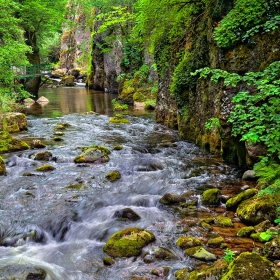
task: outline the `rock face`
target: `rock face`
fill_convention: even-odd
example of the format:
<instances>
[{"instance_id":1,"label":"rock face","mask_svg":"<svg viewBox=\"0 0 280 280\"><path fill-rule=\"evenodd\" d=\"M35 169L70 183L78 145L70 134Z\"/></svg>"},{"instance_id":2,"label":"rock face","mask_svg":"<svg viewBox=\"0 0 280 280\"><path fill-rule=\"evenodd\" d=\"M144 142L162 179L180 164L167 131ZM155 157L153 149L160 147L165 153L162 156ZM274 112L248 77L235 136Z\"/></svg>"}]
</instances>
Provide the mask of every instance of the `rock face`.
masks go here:
<instances>
[{"instance_id":1,"label":"rock face","mask_svg":"<svg viewBox=\"0 0 280 280\"><path fill-rule=\"evenodd\" d=\"M243 166L252 165L257 158L258 147L245 147L245 143L233 138L230 125L227 121L233 106L231 102L233 96L240 90L244 91L244 86L237 87L225 86L220 82L216 84L207 79L199 79L190 74L196 70L205 67L209 67L213 69L220 69L240 74L251 71L261 71L274 61L280 60L280 33L279 29L266 33L260 33L251 38L253 43L241 44L227 48L219 48L213 38L214 28L231 9L236 1L225 1L215 0L207 3L204 12L191 28L182 45L182 50L185 54L184 59L178 60L173 54L175 48L169 40L169 33L163 34L156 46L155 53L155 59L157 66L164 65L165 70L158 67L159 77L159 92L157 98L156 117L158 121L173 127L178 127L180 136L210 150L221 154L226 161ZM221 127L220 132L217 128L207 131L204 124L212 117L219 119ZM178 83L177 92L171 96L170 89L175 67L181 83ZM165 61L170 67L166 70ZM179 37L177 43L183 38Z\"/></svg>"},{"instance_id":2,"label":"rock face","mask_svg":"<svg viewBox=\"0 0 280 280\"><path fill-rule=\"evenodd\" d=\"M123 230L119 231L112 235L104 246L103 251L112 257L125 257L138 256L141 252L143 247L155 240L155 237L153 233L143 229L139 228L128 228Z\"/></svg>"},{"instance_id":3,"label":"rock face","mask_svg":"<svg viewBox=\"0 0 280 280\"><path fill-rule=\"evenodd\" d=\"M263 279L278 280L280 279L280 275L276 267L273 263L269 261L265 258L256 253L250 253L246 252L240 254L228 267L226 272L222 276L221 280L246 280L251 279L258 280ZM253 269L247 269L251 267Z\"/></svg>"}]
</instances>

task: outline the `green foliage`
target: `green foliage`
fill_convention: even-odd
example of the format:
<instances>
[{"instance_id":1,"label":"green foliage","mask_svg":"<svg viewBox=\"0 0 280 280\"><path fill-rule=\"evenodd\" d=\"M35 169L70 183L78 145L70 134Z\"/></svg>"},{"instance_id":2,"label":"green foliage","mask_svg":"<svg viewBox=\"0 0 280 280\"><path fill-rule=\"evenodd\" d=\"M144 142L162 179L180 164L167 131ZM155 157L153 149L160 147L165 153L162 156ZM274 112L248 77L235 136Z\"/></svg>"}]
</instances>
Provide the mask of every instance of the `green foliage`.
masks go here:
<instances>
[{"instance_id":1,"label":"green foliage","mask_svg":"<svg viewBox=\"0 0 280 280\"><path fill-rule=\"evenodd\" d=\"M143 107L148 108L152 107L155 108L156 106L156 100L148 100L146 101L145 102L145 106Z\"/></svg>"},{"instance_id":2,"label":"green foliage","mask_svg":"<svg viewBox=\"0 0 280 280\"><path fill-rule=\"evenodd\" d=\"M260 235L260 236L264 241L268 241L271 240L274 235L278 235L278 233L276 232L272 232L274 231L267 230L266 232L262 232Z\"/></svg>"},{"instance_id":3,"label":"green foliage","mask_svg":"<svg viewBox=\"0 0 280 280\"><path fill-rule=\"evenodd\" d=\"M256 173L259 182L264 182L268 184L272 184L278 180L280 181L280 165L274 161L266 162L261 161L261 162L255 164L254 166L254 170Z\"/></svg>"},{"instance_id":4,"label":"green foliage","mask_svg":"<svg viewBox=\"0 0 280 280\"><path fill-rule=\"evenodd\" d=\"M280 61L275 61L268 66L263 72L248 72L243 76L218 69L211 69L207 67L196 71L193 75L200 73L200 77L206 77L211 74L211 81L216 82L223 78L225 85L230 85L235 87L238 83L242 82L250 86L254 86L252 91L242 91L232 98L232 102L236 104L228 121L232 124L232 135L235 136L240 135L242 141L247 141L250 145L259 142L264 143L267 148L267 157L272 159L275 155L280 160L280 131L274 128L280 127L280 86L279 88L280 80L279 70L280 68Z\"/></svg>"},{"instance_id":5,"label":"green foliage","mask_svg":"<svg viewBox=\"0 0 280 280\"><path fill-rule=\"evenodd\" d=\"M128 105L126 104L120 104L116 99L112 99L111 104L112 102L113 110L116 111L124 111L128 109Z\"/></svg>"},{"instance_id":6,"label":"green foliage","mask_svg":"<svg viewBox=\"0 0 280 280\"><path fill-rule=\"evenodd\" d=\"M206 130L210 131L211 130L214 128L217 128L221 139L223 139L223 133L219 118L210 118L208 122L205 123L205 126Z\"/></svg>"},{"instance_id":7,"label":"green foliage","mask_svg":"<svg viewBox=\"0 0 280 280\"><path fill-rule=\"evenodd\" d=\"M224 252L224 257L223 257L224 259L228 264L232 262L235 258L235 253L231 250L227 248L226 248Z\"/></svg>"},{"instance_id":8,"label":"green foliage","mask_svg":"<svg viewBox=\"0 0 280 280\"><path fill-rule=\"evenodd\" d=\"M138 85L140 86L144 84L146 82L147 82L148 77L150 73L150 68L147 64L143 64L134 74L134 78L138 79L137 80Z\"/></svg>"}]
</instances>

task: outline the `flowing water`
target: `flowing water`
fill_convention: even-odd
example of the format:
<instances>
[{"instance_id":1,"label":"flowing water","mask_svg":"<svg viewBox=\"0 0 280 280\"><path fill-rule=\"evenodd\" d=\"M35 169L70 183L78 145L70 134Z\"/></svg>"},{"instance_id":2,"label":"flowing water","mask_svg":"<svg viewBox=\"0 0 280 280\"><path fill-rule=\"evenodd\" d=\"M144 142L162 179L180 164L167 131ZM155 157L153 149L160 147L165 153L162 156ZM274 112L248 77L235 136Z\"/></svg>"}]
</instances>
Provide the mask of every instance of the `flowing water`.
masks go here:
<instances>
[{"instance_id":1,"label":"flowing water","mask_svg":"<svg viewBox=\"0 0 280 280\"><path fill-rule=\"evenodd\" d=\"M28 112L28 131L21 133L17 136L29 142L33 139L40 139L47 144L47 150L51 152L53 157L50 163L57 169L44 173L34 170L43 163L34 160L34 156L39 150L30 150L4 155L8 175L1 178L0 200L1 222L0 237L4 246L0 247L0 268L10 264L27 264L42 268L47 271L47 279L71 279L75 280L100 279L131 279L132 275L149 275L149 271L154 267L166 266L170 267L169 275L164 279L175 279L174 272L182 267L192 267L192 260L184 256L183 251L175 245L177 238L183 234L184 228L181 217L170 208L160 204L159 199L166 193L182 193L192 189L199 196L203 189L211 186L226 189L239 184L238 169L222 163L220 159L197 147L194 144L178 140L177 132L155 122L154 113L131 110L127 117L132 124L108 124L110 117L113 113L111 106L111 99L117 96L90 91L80 88L43 90L39 93L51 100L44 106L34 105ZM140 227L153 231L157 240L143 250L150 250L159 246L166 247L178 256L178 260L154 262L150 264L144 263L141 257L136 258L118 259L115 264L109 267L103 265L103 246L110 236L117 231L129 227ZM93 144L106 146L111 150L110 161L102 164L76 165L73 160L81 151L79 147L89 146ZM115 218L115 212L128 207L139 214L141 219L137 221L121 221ZM61 122L68 122L72 126L67 128L61 142L54 141L53 137L54 127ZM112 183L105 179L105 175L112 170L120 171L122 178ZM199 205L199 211L192 215L199 216L201 212L210 212ZM122 145L123 149L119 151L113 150L113 145ZM200 232L190 229L190 234L198 236ZM32 173L36 176L22 176L26 172ZM94 111L99 114L84 114L89 111ZM148 279L155 279L150 275Z\"/></svg>"}]
</instances>

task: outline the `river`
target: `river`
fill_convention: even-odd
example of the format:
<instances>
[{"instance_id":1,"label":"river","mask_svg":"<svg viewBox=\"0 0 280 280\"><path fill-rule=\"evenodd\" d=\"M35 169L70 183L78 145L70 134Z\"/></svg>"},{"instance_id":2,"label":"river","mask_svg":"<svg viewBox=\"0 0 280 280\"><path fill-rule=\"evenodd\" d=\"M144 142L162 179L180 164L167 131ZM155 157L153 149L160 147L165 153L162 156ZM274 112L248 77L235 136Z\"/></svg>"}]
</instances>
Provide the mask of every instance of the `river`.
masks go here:
<instances>
[{"instance_id":1,"label":"river","mask_svg":"<svg viewBox=\"0 0 280 280\"><path fill-rule=\"evenodd\" d=\"M4 246L0 247L0 268L12 264L25 264L38 267L47 271L47 280L130 279L134 276L150 279L175 279L174 271L186 267L192 268L195 264L192 259L184 256L184 252L175 245L176 240L186 232L185 218L196 220L203 216L208 216L214 214L210 210L198 204L198 209L187 215L159 203L159 199L166 193L182 193L193 189L198 199L203 190L214 186L226 191L236 186L240 187L240 170L233 166L223 163L220 158L190 143L179 140L177 132L155 122L154 113L130 108L126 117L131 124L111 124L107 122L113 114L111 100L117 96L87 90L83 88L61 88L57 89L42 89L39 93L50 100L49 104L32 106L28 111L28 131L19 133L18 137L30 142L34 139L41 139L47 146L46 150L52 152L52 159L49 163L55 167L54 171L42 173L35 170L42 163L34 160L34 156L39 150L34 149L4 155L8 175L1 178L0 200L1 212L1 239ZM136 258L118 259L113 266L103 266L103 246L110 236L117 231L128 227L139 227L147 229L155 234L156 241L143 249L147 251L160 246L171 250L179 259L170 261L162 260L147 264L140 256ZM73 160L81 151L79 147L94 145L107 146L111 151L109 162L101 164L77 165ZM121 221L114 216L117 211L128 207L135 211L142 219L135 221ZM63 122L71 124L66 130L62 141L56 142L53 135L55 126ZM171 269L165 278L149 275L151 268L167 266ZM109 182L104 177L111 170L118 170L121 174L121 179L115 182ZM202 235L194 226L188 229L189 234L198 237ZM123 145L123 150L113 150L114 145ZM27 172L31 173L35 176L22 176Z\"/></svg>"}]
</instances>

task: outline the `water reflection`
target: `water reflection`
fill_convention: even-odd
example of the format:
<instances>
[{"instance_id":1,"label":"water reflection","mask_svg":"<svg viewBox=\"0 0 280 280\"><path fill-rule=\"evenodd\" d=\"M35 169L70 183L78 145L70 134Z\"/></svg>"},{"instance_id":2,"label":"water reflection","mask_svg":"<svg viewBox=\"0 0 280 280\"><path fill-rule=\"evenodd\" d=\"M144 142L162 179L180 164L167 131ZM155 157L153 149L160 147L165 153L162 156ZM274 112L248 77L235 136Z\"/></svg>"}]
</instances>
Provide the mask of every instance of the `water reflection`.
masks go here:
<instances>
[{"instance_id":1,"label":"water reflection","mask_svg":"<svg viewBox=\"0 0 280 280\"><path fill-rule=\"evenodd\" d=\"M35 103L28 108L26 113L35 115L43 117L59 117L68 114L75 113L79 113L93 111L101 114L112 115L113 113L111 102L112 99L118 96L114 94L110 94L98 91L89 90L83 87L76 87L72 88L66 88L44 89L39 90L39 97L43 96L50 100L48 103L43 103L41 104Z\"/></svg>"}]
</instances>

